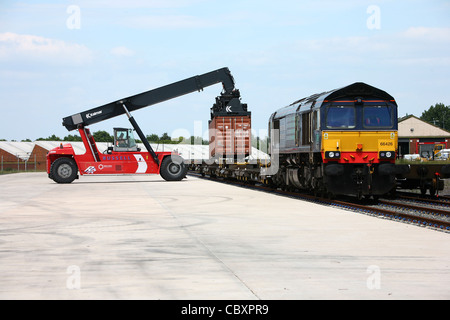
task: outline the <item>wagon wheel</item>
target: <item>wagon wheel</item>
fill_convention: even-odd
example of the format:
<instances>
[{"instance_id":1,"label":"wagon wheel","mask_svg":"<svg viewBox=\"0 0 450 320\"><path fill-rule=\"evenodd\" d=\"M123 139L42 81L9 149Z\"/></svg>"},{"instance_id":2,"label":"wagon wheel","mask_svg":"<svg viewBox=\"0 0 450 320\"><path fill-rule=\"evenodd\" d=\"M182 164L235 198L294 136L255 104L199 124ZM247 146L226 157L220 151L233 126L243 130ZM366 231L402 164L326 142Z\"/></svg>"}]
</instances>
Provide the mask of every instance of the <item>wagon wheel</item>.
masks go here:
<instances>
[{"instance_id":1,"label":"wagon wheel","mask_svg":"<svg viewBox=\"0 0 450 320\"><path fill-rule=\"evenodd\" d=\"M433 185L432 185L429 190L429 194L432 196L435 196L437 191L437 188Z\"/></svg>"},{"instance_id":2,"label":"wagon wheel","mask_svg":"<svg viewBox=\"0 0 450 320\"><path fill-rule=\"evenodd\" d=\"M425 195L427 190L426 186L424 184L420 186L420 190L422 195Z\"/></svg>"}]
</instances>

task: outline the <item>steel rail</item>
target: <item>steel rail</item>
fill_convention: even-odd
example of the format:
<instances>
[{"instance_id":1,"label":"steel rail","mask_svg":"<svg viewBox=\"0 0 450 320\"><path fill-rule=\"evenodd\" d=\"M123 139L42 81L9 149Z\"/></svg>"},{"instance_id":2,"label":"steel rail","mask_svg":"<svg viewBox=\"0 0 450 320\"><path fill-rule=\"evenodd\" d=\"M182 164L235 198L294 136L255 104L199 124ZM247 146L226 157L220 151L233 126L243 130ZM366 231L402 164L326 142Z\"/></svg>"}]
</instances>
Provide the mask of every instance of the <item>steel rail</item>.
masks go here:
<instances>
[{"instance_id":1,"label":"steel rail","mask_svg":"<svg viewBox=\"0 0 450 320\"><path fill-rule=\"evenodd\" d=\"M286 191L275 189L265 186L246 183L236 180L225 180L202 175L194 172L189 172L188 174L196 177L213 181L249 188L253 190L261 190L267 192L300 199L334 206L345 209L361 211L362 213L371 214L395 220L398 220L424 226L432 227L437 229L450 231L450 222L429 217L418 216L413 214L399 212L357 203L319 197L303 193L299 193L290 191ZM435 211L430 208L418 207L415 208L419 208L423 211ZM381 202L384 200L378 200Z\"/></svg>"}]
</instances>

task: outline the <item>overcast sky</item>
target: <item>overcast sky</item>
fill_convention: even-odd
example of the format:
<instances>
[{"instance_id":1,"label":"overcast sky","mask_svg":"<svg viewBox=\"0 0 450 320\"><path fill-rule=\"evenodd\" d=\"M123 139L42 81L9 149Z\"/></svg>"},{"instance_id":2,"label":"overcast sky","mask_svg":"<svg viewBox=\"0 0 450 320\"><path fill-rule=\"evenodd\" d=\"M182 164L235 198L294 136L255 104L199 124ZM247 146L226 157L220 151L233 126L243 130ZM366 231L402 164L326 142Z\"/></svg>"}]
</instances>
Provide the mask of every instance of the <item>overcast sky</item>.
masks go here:
<instances>
[{"instance_id":1,"label":"overcast sky","mask_svg":"<svg viewBox=\"0 0 450 320\"><path fill-rule=\"evenodd\" d=\"M237 1L173 0L90 1L86 0L54 1L15 1L1 0L0 5L0 138L11 140L36 139L54 134L63 137L70 133L61 125L63 117L154 88L223 67L229 67L241 92L243 102L248 104L256 134L264 134L270 113L300 98L361 81L389 92L399 103L399 115L412 114L418 116L431 105L441 102L450 106L450 1L426 0L324 0L293 0L289 1L241 0ZM221 85L214 85L199 93L194 93L134 112L136 120L146 134L168 132L171 136L194 134L206 136L210 108L221 91ZM114 126L131 127L126 117L122 116L90 126L91 131L105 130L111 133Z\"/></svg>"}]
</instances>

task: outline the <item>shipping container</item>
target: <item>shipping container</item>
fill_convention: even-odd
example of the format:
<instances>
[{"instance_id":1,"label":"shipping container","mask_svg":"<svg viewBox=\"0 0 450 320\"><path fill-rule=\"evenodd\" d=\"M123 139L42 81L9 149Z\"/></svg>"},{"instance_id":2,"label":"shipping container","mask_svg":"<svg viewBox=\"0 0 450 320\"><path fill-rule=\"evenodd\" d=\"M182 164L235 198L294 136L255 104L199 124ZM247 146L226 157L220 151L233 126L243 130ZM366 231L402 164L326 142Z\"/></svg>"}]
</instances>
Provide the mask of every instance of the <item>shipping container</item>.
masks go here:
<instances>
[{"instance_id":1,"label":"shipping container","mask_svg":"<svg viewBox=\"0 0 450 320\"><path fill-rule=\"evenodd\" d=\"M211 158L243 159L249 155L251 151L251 116L218 116L209 121L209 146Z\"/></svg>"}]
</instances>

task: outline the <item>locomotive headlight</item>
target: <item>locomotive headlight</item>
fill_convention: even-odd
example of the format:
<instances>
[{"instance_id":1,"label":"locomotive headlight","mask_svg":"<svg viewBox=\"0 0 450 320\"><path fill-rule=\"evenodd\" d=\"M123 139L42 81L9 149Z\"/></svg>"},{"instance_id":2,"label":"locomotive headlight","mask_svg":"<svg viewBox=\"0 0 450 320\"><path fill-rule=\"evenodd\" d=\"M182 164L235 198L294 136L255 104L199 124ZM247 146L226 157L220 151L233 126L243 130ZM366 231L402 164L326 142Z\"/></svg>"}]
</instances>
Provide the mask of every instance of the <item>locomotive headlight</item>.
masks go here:
<instances>
[{"instance_id":1,"label":"locomotive headlight","mask_svg":"<svg viewBox=\"0 0 450 320\"><path fill-rule=\"evenodd\" d=\"M340 157L340 152L338 151L327 151L329 152L325 152L325 158L328 159L339 159Z\"/></svg>"},{"instance_id":2,"label":"locomotive headlight","mask_svg":"<svg viewBox=\"0 0 450 320\"><path fill-rule=\"evenodd\" d=\"M395 152L391 151L380 151L379 154L379 158L382 159L394 159L395 157Z\"/></svg>"}]
</instances>

